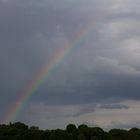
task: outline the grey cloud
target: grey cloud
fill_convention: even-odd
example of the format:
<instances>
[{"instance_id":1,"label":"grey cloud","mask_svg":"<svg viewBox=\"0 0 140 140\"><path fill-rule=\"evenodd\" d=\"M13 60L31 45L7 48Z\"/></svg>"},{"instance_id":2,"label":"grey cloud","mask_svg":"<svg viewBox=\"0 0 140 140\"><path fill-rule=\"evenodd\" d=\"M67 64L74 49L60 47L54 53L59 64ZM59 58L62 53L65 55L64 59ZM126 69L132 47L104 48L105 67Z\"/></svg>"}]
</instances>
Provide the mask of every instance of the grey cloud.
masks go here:
<instances>
[{"instance_id":1,"label":"grey cloud","mask_svg":"<svg viewBox=\"0 0 140 140\"><path fill-rule=\"evenodd\" d=\"M34 102L30 102L30 105L29 103L28 108L24 108L23 113L23 114L18 116L17 119L18 120L29 124L30 125L41 125L43 129L44 127L46 130L46 127L50 129L51 128L64 128L67 124L71 122L72 123L78 124L85 123L91 125L91 122L89 122L85 120L80 118L83 115L89 114L94 112L93 111L94 106L89 104L85 105L64 105L66 106L60 105L47 105L40 103ZM92 124L93 126L93 122L92 120ZM53 123L54 122L56 123Z\"/></svg>"},{"instance_id":2,"label":"grey cloud","mask_svg":"<svg viewBox=\"0 0 140 140\"><path fill-rule=\"evenodd\" d=\"M57 51L65 48L65 44L72 45L79 32L87 29L90 30L80 43L77 44L61 62L48 78L40 86L30 100L30 102L40 102L46 105L74 105L81 104L81 106L87 104L96 104L100 102L106 102L114 100L118 103L120 100L135 99L140 100L139 92L140 88L140 65L139 61L140 57L139 41L140 31L139 33L140 12L137 6L139 2L138 0L133 1L109 1L98 0L93 1L75 0L60 0L59 2L55 0L43 0L39 1L27 0L1 0L0 3L0 75L1 78L0 83L1 104L5 106L0 113L0 116L15 102L22 92L30 83L40 69L47 65ZM94 112L95 107L91 106L87 106L73 114L75 118L82 115L82 114ZM120 105L116 103L115 105L107 104L107 107L118 108L127 108L127 106ZM95 20L93 27L89 29L89 25Z\"/></svg>"},{"instance_id":3,"label":"grey cloud","mask_svg":"<svg viewBox=\"0 0 140 140\"><path fill-rule=\"evenodd\" d=\"M96 105L92 104L88 104L90 105L85 105L78 111L74 114L73 113L72 117L79 117L86 114L93 113L96 107Z\"/></svg>"},{"instance_id":4,"label":"grey cloud","mask_svg":"<svg viewBox=\"0 0 140 140\"><path fill-rule=\"evenodd\" d=\"M128 106L120 104L103 104L99 106L99 108L104 109L128 109Z\"/></svg>"}]
</instances>

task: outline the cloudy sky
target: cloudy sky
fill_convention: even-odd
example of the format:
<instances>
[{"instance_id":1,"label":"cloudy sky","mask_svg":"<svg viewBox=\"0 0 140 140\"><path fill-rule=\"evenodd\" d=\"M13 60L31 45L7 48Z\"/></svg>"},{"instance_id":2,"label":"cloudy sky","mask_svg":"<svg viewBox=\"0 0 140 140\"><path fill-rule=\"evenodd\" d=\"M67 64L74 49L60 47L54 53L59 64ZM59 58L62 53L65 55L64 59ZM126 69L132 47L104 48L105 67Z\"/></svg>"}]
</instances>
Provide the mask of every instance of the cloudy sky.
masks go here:
<instances>
[{"instance_id":1,"label":"cloudy sky","mask_svg":"<svg viewBox=\"0 0 140 140\"><path fill-rule=\"evenodd\" d=\"M108 129L116 127L121 128L140 127L140 121L140 60L140 0L51 0L0 0L0 107L0 120L11 121L6 119L16 103L34 78L42 68L52 62L58 51L65 49L66 43L68 47L73 45L73 49L65 56L49 76L37 89L16 116L15 121L21 121L31 125L36 125L42 128L64 128L69 123L81 124L84 123L93 126L99 126Z\"/></svg>"}]
</instances>

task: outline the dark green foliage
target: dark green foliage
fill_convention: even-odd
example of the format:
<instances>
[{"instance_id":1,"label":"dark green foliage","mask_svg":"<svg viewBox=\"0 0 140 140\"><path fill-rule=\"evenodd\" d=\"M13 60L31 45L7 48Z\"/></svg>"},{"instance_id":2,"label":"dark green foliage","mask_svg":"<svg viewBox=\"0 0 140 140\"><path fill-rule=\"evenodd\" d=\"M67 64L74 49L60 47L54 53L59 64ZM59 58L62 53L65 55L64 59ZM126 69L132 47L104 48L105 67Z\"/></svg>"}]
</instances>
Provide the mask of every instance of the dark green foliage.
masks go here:
<instances>
[{"instance_id":1,"label":"dark green foliage","mask_svg":"<svg viewBox=\"0 0 140 140\"><path fill-rule=\"evenodd\" d=\"M28 128L28 126L23 123L19 122L15 122L15 123L12 124L12 123L9 124L11 128L13 128L21 130L27 130Z\"/></svg>"},{"instance_id":2,"label":"dark green foliage","mask_svg":"<svg viewBox=\"0 0 140 140\"><path fill-rule=\"evenodd\" d=\"M30 129L33 130L39 130L39 127L35 126L31 126Z\"/></svg>"},{"instance_id":3,"label":"dark green foliage","mask_svg":"<svg viewBox=\"0 0 140 140\"><path fill-rule=\"evenodd\" d=\"M112 137L123 140L126 139L127 139L127 131L125 130L117 129L113 129L109 131L109 133Z\"/></svg>"},{"instance_id":4,"label":"dark green foliage","mask_svg":"<svg viewBox=\"0 0 140 140\"><path fill-rule=\"evenodd\" d=\"M77 139L80 140L86 140L86 138L84 134L82 133L78 135Z\"/></svg>"},{"instance_id":5,"label":"dark green foliage","mask_svg":"<svg viewBox=\"0 0 140 140\"><path fill-rule=\"evenodd\" d=\"M73 124L69 124L70 125L67 125L66 130L68 133L72 133L75 129L76 131L76 126Z\"/></svg>"},{"instance_id":6,"label":"dark green foliage","mask_svg":"<svg viewBox=\"0 0 140 140\"><path fill-rule=\"evenodd\" d=\"M66 130L57 129L55 130L44 130L46 131L40 130L37 126L33 126L29 127L26 125L20 122L15 122L17 123L10 123L7 125L0 125L0 140L140 140L140 129L138 128L133 128L127 131L128 130L117 129L113 129L108 132L105 132L102 128L96 127L88 127L88 126L84 124L80 125L77 129L76 126L73 124L71 124L67 125Z\"/></svg>"},{"instance_id":7,"label":"dark green foliage","mask_svg":"<svg viewBox=\"0 0 140 140\"><path fill-rule=\"evenodd\" d=\"M87 125L83 124L82 124L78 126L78 129L87 129L89 127Z\"/></svg>"},{"instance_id":8,"label":"dark green foliage","mask_svg":"<svg viewBox=\"0 0 140 140\"><path fill-rule=\"evenodd\" d=\"M131 139L136 140L140 140L140 129L137 128L133 128L129 130L128 133L128 140L133 140Z\"/></svg>"}]
</instances>

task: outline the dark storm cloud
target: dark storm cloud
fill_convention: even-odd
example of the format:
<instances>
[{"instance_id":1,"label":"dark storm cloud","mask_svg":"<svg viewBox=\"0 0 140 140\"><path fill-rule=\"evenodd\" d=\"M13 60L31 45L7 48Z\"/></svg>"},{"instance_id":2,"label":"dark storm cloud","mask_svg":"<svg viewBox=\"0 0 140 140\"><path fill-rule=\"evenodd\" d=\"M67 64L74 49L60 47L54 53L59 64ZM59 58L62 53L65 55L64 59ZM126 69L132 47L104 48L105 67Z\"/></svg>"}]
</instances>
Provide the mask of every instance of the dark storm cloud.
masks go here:
<instances>
[{"instance_id":1,"label":"dark storm cloud","mask_svg":"<svg viewBox=\"0 0 140 140\"><path fill-rule=\"evenodd\" d=\"M76 31L74 30L78 30L79 23L86 24L87 21L83 19L87 19L87 17L80 15L80 9L74 8L72 3L64 3L64 5L60 4L56 5L56 2L48 1L24 1L10 0L12 1L6 0L1 0L0 3L0 65L1 69L0 73L1 81L0 80L1 86L1 93L2 99L1 103L8 108L8 106L17 100L20 95L36 74L43 66L47 64L54 52L56 52L59 47L63 46L63 42L71 40ZM78 15L73 16L74 12ZM84 23L80 21L86 21L86 22ZM70 11L69 8L73 8ZM51 89L48 91L51 92ZM86 12L86 8L84 11ZM91 11L87 11L88 13Z\"/></svg>"},{"instance_id":2,"label":"dark storm cloud","mask_svg":"<svg viewBox=\"0 0 140 140\"><path fill-rule=\"evenodd\" d=\"M132 2L130 0L118 1L89 0L88 2L84 0L60 0L59 2L55 0L43 0L39 1L35 0L0 0L0 78L0 85L1 105L5 106L0 111L1 116L9 109L10 105L16 101L24 89L29 85L31 80L36 76L38 72L42 67L47 65L57 51L64 48L64 44L73 44L73 41L78 33L86 28L95 20L95 23L90 32L85 37L82 43L79 43L65 58L53 72L46 81L43 82L31 99L31 103L43 103L44 106L51 105L74 105L78 104L84 107L69 115L77 117L94 112L97 103L105 105L105 108L119 109L128 107L116 103L118 102L131 99L140 100L139 90L140 92L140 61L139 63L140 56L139 41L140 31L138 30L140 27L140 12L137 6L138 1ZM101 14L101 19L97 20ZM111 103L115 100L115 104Z\"/></svg>"}]
</instances>

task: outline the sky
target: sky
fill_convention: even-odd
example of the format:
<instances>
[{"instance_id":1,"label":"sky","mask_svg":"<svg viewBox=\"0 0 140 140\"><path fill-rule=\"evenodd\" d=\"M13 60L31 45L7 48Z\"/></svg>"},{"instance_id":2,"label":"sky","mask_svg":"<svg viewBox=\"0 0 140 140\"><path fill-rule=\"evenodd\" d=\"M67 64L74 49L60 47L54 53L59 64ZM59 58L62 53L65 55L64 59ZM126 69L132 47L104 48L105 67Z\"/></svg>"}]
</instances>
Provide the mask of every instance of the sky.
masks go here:
<instances>
[{"instance_id":1,"label":"sky","mask_svg":"<svg viewBox=\"0 0 140 140\"><path fill-rule=\"evenodd\" d=\"M83 123L92 126L98 126L105 129L118 128L123 128L140 127L140 78L140 4L140 0L53 0L0 0L0 107L0 122L4 124L3 120L10 121L20 121L32 125L36 125L43 129L65 128L67 124L72 123L78 125ZM72 48L51 71L49 75L37 88L25 104L15 116L14 120L6 120L13 107L18 108L14 105L24 93L23 91L27 88L42 69L51 63L60 50L64 50L66 46Z\"/></svg>"}]
</instances>

